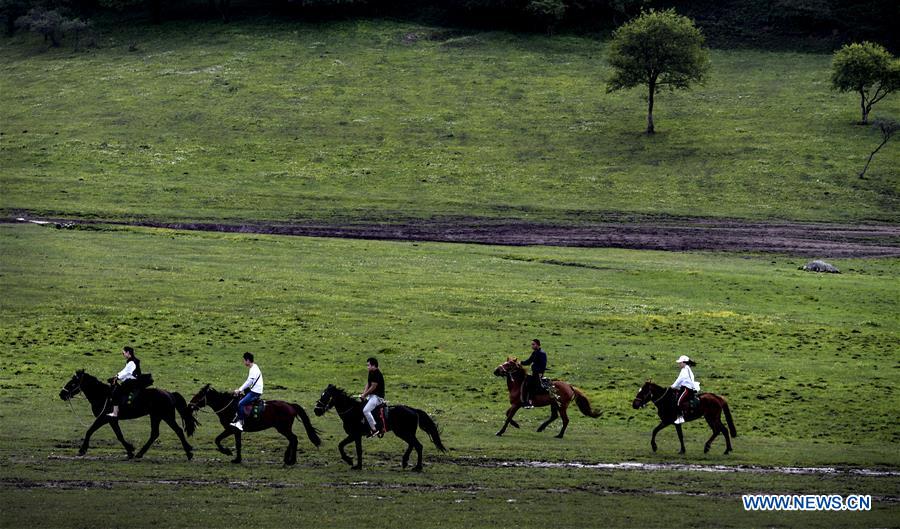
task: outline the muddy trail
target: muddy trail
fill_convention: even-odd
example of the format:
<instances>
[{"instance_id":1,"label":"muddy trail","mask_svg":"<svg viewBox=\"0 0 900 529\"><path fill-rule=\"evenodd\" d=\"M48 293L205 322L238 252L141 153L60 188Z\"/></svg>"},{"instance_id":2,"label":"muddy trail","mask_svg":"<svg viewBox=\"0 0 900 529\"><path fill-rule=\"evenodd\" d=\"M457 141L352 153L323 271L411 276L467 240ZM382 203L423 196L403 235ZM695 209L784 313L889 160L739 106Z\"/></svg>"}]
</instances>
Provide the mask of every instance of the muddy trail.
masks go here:
<instances>
[{"instance_id":1,"label":"muddy trail","mask_svg":"<svg viewBox=\"0 0 900 529\"><path fill-rule=\"evenodd\" d=\"M871 223L857 225L825 223L757 222L725 219L655 216L612 216L606 219L579 223L563 224L511 219L493 219L462 217L449 217L425 219L404 219L388 222L379 221L325 222L274 222L252 221L225 223L148 221L118 222L62 218L42 219L21 215L14 218L6 218L7 222L30 222L52 225L59 228L75 228L108 224L219 232L402 241L427 241L520 246L532 245L621 248L647 250L686 251L765 252L813 258L900 257L900 225Z\"/></svg>"}]
</instances>

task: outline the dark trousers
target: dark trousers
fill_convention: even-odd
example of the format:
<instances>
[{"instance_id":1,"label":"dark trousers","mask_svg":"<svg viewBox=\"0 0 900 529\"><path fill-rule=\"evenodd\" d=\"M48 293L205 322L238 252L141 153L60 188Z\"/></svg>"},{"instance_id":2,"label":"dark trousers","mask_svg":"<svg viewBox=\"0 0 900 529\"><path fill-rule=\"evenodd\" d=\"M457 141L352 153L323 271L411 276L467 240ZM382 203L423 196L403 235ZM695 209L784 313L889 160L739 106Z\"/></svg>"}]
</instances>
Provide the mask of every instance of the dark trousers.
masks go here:
<instances>
[{"instance_id":1,"label":"dark trousers","mask_svg":"<svg viewBox=\"0 0 900 529\"><path fill-rule=\"evenodd\" d=\"M695 392L691 389L687 388L683 388L681 393L678 399L677 403L680 413L684 416L688 415L690 411L690 402Z\"/></svg>"},{"instance_id":2,"label":"dark trousers","mask_svg":"<svg viewBox=\"0 0 900 529\"><path fill-rule=\"evenodd\" d=\"M110 399L113 405L118 406L125 406L129 394L137 387L135 379L130 379L125 381L119 382L113 385Z\"/></svg>"},{"instance_id":3,"label":"dark trousers","mask_svg":"<svg viewBox=\"0 0 900 529\"><path fill-rule=\"evenodd\" d=\"M541 390L541 378L543 377L543 373L532 373L534 374L527 375L523 383L521 393L522 395L521 402L526 403Z\"/></svg>"}]
</instances>

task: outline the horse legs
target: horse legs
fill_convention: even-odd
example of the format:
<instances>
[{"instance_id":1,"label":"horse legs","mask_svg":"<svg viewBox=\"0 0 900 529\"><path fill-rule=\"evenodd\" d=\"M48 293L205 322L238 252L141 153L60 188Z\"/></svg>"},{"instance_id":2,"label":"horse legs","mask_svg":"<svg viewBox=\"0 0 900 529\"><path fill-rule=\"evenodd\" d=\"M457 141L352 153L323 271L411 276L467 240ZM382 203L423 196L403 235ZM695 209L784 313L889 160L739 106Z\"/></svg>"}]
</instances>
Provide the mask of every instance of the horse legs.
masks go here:
<instances>
[{"instance_id":1,"label":"horse legs","mask_svg":"<svg viewBox=\"0 0 900 529\"><path fill-rule=\"evenodd\" d=\"M278 427L278 432L288 439L288 444L284 456L284 465L295 465L297 458L298 437L292 432L290 425ZM293 418L291 420L293 423Z\"/></svg>"},{"instance_id":2,"label":"horse legs","mask_svg":"<svg viewBox=\"0 0 900 529\"><path fill-rule=\"evenodd\" d=\"M90 439L93 433L98 429L108 422L110 422L105 415L106 414L101 413L95 420L91 425L86 432L81 446L77 455L81 456L85 455L88 449Z\"/></svg>"},{"instance_id":3,"label":"horse legs","mask_svg":"<svg viewBox=\"0 0 900 529\"><path fill-rule=\"evenodd\" d=\"M683 436L682 425L680 424L676 424L675 426L678 436L680 444L680 450L679 454L683 454L682 455L686 453Z\"/></svg>"},{"instance_id":4,"label":"horse legs","mask_svg":"<svg viewBox=\"0 0 900 529\"><path fill-rule=\"evenodd\" d=\"M134 446L130 443L125 440L118 422L119 421L110 421L110 425L117 438L126 450L128 459L134 458Z\"/></svg>"},{"instance_id":5,"label":"horse legs","mask_svg":"<svg viewBox=\"0 0 900 529\"><path fill-rule=\"evenodd\" d=\"M164 420L167 424L177 435L187 456L188 460L191 460L193 456L192 447L188 442L186 438L183 430L176 420L173 413L171 416L164 418Z\"/></svg>"},{"instance_id":6,"label":"horse legs","mask_svg":"<svg viewBox=\"0 0 900 529\"><path fill-rule=\"evenodd\" d=\"M159 427L161 420L159 417L151 416L151 431L150 436L148 440L145 444L140 450L136 456L139 460L147 451L155 440L159 437Z\"/></svg>"},{"instance_id":7,"label":"horse legs","mask_svg":"<svg viewBox=\"0 0 900 529\"><path fill-rule=\"evenodd\" d=\"M567 405L560 408L559 412L563 423L560 432L554 437L562 439L569 423L569 419L567 413Z\"/></svg>"},{"instance_id":8,"label":"horse legs","mask_svg":"<svg viewBox=\"0 0 900 529\"><path fill-rule=\"evenodd\" d=\"M720 419L712 416L706 416L705 418L713 433L712 435L706 443L704 447L704 453L708 453L710 449L713 442L719 434L720 432L724 430L724 426L722 424ZM729 434L725 431L726 436Z\"/></svg>"},{"instance_id":9,"label":"horse legs","mask_svg":"<svg viewBox=\"0 0 900 529\"><path fill-rule=\"evenodd\" d=\"M551 404L551 414L549 418L538 427L537 432L541 432L551 423L556 420L558 416L558 412L556 404Z\"/></svg>"},{"instance_id":10,"label":"horse legs","mask_svg":"<svg viewBox=\"0 0 900 529\"><path fill-rule=\"evenodd\" d=\"M415 430L411 433L397 434L401 439L408 443L408 447L404 454L402 461L402 467L407 469L409 457L413 449L415 449L417 453L417 463L411 470L415 472L422 472L422 461L423 445L418 440L415 434Z\"/></svg>"},{"instance_id":11,"label":"horse legs","mask_svg":"<svg viewBox=\"0 0 900 529\"><path fill-rule=\"evenodd\" d=\"M496 434L496 436L502 436L505 432L508 426L512 423L514 423L513 418L516 413L521 405L516 403L509 408L506 413L507 418L502 427Z\"/></svg>"},{"instance_id":12,"label":"horse legs","mask_svg":"<svg viewBox=\"0 0 900 529\"><path fill-rule=\"evenodd\" d=\"M338 448L340 455L341 459L349 465L353 466L353 459L348 456L344 450L344 447L348 444L353 441L353 436L349 436L343 440L339 443Z\"/></svg>"},{"instance_id":13,"label":"horse legs","mask_svg":"<svg viewBox=\"0 0 900 529\"><path fill-rule=\"evenodd\" d=\"M237 464L241 463L242 459L241 444L241 432L236 430L233 433L235 439L235 443L236 457L230 462Z\"/></svg>"},{"instance_id":14,"label":"horse legs","mask_svg":"<svg viewBox=\"0 0 900 529\"><path fill-rule=\"evenodd\" d=\"M670 424L666 422L662 421L653 429L651 439L651 447L654 453L658 449L655 439L658 432L663 429Z\"/></svg>"},{"instance_id":15,"label":"horse legs","mask_svg":"<svg viewBox=\"0 0 900 529\"><path fill-rule=\"evenodd\" d=\"M230 430L225 430L215 438L215 442L218 451L226 455L232 455L233 453L229 448L225 447L221 444L221 441L228 437L232 435L233 432Z\"/></svg>"}]
</instances>

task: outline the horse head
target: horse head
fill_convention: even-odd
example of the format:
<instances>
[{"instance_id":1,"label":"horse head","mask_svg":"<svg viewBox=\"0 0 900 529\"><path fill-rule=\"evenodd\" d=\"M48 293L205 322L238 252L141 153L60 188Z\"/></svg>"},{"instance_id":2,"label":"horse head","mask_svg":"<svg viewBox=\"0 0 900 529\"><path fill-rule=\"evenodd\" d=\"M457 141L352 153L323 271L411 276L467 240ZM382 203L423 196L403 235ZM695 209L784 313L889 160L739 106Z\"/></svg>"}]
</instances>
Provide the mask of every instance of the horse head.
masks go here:
<instances>
[{"instance_id":1,"label":"horse head","mask_svg":"<svg viewBox=\"0 0 900 529\"><path fill-rule=\"evenodd\" d=\"M68 381L58 395L62 400L67 401L75 396L81 391L84 378L84 370L82 369L76 371L72 378Z\"/></svg>"},{"instance_id":2,"label":"horse head","mask_svg":"<svg viewBox=\"0 0 900 529\"><path fill-rule=\"evenodd\" d=\"M496 368L493 373L495 376L507 378L518 372L524 372L524 369L516 357L512 356L507 358L507 360Z\"/></svg>"},{"instance_id":3,"label":"horse head","mask_svg":"<svg viewBox=\"0 0 900 529\"><path fill-rule=\"evenodd\" d=\"M653 391L654 387L658 387L652 382L652 379L648 379L641 387L634 399L632 405L633 409L639 409L654 401L653 400Z\"/></svg>"},{"instance_id":4,"label":"horse head","mask_svg":"<svg viewBox=\"0 0 900 529\"><path fill-rule=\"evenodd\" d=\"M334 394L338 390L333 384L329 384L325 389L316 403L313 411L316 416L321 416L334 406L335 402Z\"/></svg>"},{"instance_id":5,"label":"horse head","mask_svg":"<svg viewBox=\"0 0 900 529\"><path fill-rule=\"evenodd\" d=\"M209 391L211 386L210 384L206 384L189 402L188 407L191 412L195 412L207 405L208 405L207 399L207 395Z\"/></svg>"}]
</instances>

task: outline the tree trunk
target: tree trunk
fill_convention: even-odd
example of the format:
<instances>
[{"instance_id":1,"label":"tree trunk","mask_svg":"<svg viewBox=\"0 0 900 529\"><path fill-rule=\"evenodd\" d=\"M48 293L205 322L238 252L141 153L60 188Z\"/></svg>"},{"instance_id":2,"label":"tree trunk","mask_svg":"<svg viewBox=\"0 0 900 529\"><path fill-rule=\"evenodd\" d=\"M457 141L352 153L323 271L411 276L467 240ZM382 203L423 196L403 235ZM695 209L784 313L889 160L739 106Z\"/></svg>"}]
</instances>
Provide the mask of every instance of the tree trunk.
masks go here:
<instances>
[{"instance_id":1,"label":"tree trunk","mask_svg":"<svg viewBox=\"0 0 900 529\"><path fill-rule=\"evenodd\" d=\"M648 106L647 131L646 129L646 134L654 134L655 132L653 120L653 111L654 99L655 87L656 79L651 79L649 83Z\"/></svg>"},{"instance_id":2,"label":"tree trunk","mask_svg":"<svg viewBox=\"0 0 900 529\"><path fill-rule=\"evenodd\" d=\"M861 100L861 112L862 118L859 124L864 125L868 125L868 117L871 107L866 105L865 94L863 90L860 90Z\"/></svg>"},{"instance_id":3,"label":"tree trunk","mask_svg":"<svg viewBox=\"0 0 900 529\"><path fill-rule=\"evenodd\" d=\"M860 179L864 179L864 176L874 156L887 142L889 138L885 138L879 146L871 153L863 170L860 172L859 177Z\"/></svg>"}]
</instances>

